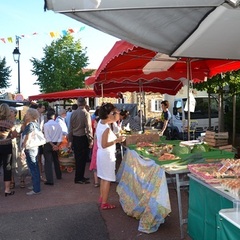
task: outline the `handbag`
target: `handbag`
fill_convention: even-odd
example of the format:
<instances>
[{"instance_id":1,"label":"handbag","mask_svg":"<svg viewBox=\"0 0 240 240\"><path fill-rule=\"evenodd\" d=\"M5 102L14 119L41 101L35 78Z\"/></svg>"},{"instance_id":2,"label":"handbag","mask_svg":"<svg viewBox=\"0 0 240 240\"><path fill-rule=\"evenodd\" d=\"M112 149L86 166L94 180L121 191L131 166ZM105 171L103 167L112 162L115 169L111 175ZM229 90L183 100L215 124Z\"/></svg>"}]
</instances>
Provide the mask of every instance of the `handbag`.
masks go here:
<instances>
[{"instance_id":1,"label":"handbag","mask_svg":"<svg viewBox=\"0 0 240 240\"><path fill-rule=\"evenodd\" d=\"M46 142L46 140L43 133L37 128L35 127L33 131L30 133L29 138L26 144L26 149L29 149L44 145Z\"/></svg>"},{"instance_id":2,"label":"handbag","mask_svg":"<svg viewBox=\"0 0 240 240\"><path fill-rule=\"evenodd\" d=\"M29 169L27 165L26 159L25 157L23 158L20 153L21 152L18 152L16 162L15 172L18 177L29 176L30 174Z\"/></svg>"}]
</instances>

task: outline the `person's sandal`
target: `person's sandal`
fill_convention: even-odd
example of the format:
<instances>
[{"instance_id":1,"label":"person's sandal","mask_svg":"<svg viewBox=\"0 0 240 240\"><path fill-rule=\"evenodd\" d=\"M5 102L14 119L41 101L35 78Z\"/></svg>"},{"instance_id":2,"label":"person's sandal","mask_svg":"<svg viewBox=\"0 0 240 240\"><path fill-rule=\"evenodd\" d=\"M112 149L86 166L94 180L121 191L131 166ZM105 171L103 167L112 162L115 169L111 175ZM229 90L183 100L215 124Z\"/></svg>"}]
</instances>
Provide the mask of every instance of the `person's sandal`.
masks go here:
<instances>
[{"instance_id":1,"label":"person's sandal","mask_svg":"<svg viewBox=\"0 0 240 240\"><path fill-rule=\"evenodd\" d=\"M11 191L9 192L5 192L5 197L10 196L15 194L15 191Z\"/></svg>"},{"instance_id":2,"label":"person's sandal","mask_svg":"<svg viewBox=\"0 0 240 240\"><path fill-rule=\"evenodd\" d=\"M117 206L107 203L102 203L101 205L101 209L104 210L115 209L116 207Z\"/></svg>"},{"instance_id":3,"label":"person's sandal","mask_svg":"<svg viewBox=\"0 0 240 240\"><path fill-rule=\"evenodd\" d=\"M20 184L20 188L25 188L25 181L21 181Z\"/></svg>"},{"instance_id":4,"label":"person's sandal","mask_svg":"<svg viewBox=\"0 0 240 240\"><path fill-rule=\"evenodd\" d=\"M100 184L99 183L95 183L94 186L96 188L100 187Z\"/></svg>"}]
</instances>

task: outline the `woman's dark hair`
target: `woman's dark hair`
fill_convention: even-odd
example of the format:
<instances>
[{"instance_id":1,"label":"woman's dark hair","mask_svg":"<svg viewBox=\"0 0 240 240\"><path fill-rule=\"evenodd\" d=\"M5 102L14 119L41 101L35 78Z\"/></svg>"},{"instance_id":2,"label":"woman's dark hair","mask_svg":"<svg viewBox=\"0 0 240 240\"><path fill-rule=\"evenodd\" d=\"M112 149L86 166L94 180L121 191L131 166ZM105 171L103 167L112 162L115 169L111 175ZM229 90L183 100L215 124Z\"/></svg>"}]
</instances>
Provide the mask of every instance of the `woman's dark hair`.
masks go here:
<instances>
[{"instance_id":1,"label":"woman's dark hair","mask_svg":"<svg viewBox=\"0 0 240 240\"><path fill-rule=\"evenodd\" d=\"M125 110L121 110L120 113L120 115L124 118L122 119L126 119L129 115L129 111Z\"/></svg>"},{"instance_id":2,"label":"woman's dark hair","mask_svg":"<svg viewBox=\"0 0 240 240\"><path fill-rule=\"evenodd\" d=\"M97 108L94 113L95 116L99 116L99 108Z\"/></svg>"},{"instance_id":3,"label":"woman's dark hair","mask_svg":"<svg viewBox=\"0 0 240 240\"><path fill-rule=\"evenodd\" d=\"M100 119L107 119L109 114L115 109L117 108L111 103L103 103L101 107L100 106L98 114Z\"/></svg>"},{"instance_id":4,"label":"woman's dark hair","mask_svg":"<svg viewBox=\"0 0 240 240\"><path fill-rule=\"evenodd\" d=\"M56 113L54 109L53 108L49 108L47 112L47 118L48 120L53 119L54 119Z\"/></svg>"}]
</instances>

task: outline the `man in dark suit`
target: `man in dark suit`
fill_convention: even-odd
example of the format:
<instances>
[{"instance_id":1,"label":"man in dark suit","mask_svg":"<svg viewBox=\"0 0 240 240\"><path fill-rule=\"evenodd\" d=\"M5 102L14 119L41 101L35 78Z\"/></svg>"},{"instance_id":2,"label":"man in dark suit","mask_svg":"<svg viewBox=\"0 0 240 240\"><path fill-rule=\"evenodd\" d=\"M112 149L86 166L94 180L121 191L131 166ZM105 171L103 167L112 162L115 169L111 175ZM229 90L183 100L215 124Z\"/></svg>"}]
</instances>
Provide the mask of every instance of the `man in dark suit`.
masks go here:
<instances>
[{"instance_id":1,"label":"man in dark suit","mask_svg":"<svg viewBox=\"0 0 240 240\"><path fill-rule=\"evenodd\" d=\"M89 158L89 148L92 148L93 144L93 135L91 117L89 112L85 108L86 104L86 100L80 96L78 99L78 109L73 112L70 119L69 134L68 138L69 140L69 148L73 148L75 160L75 177L74 182L77 184L86 184L90 183L88 178L84 178L86 163Z\"/></svg>"}]
</instances>

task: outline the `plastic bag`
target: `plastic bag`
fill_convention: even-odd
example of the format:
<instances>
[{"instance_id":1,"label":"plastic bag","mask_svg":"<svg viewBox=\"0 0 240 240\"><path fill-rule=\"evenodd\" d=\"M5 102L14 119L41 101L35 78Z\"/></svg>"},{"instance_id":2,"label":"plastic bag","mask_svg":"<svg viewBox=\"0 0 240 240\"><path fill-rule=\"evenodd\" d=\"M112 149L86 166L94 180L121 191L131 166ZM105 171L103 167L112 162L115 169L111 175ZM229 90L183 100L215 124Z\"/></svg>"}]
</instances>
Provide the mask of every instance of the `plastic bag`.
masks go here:
<instances>
[{"instance_id":1,"label":"plastic bag","mask_svg":"<svg viewBox=\"0 0 240 240\"><path fill-rule=\"evenodd\" d=\"M15 171L17 175L17 176L22 177L22 176L26 176L30 175L29 169L27 165L26 158L22 158L20 155L20 152L18 152L18 155L16 159Z\"/></svg>"}]
</instances>

